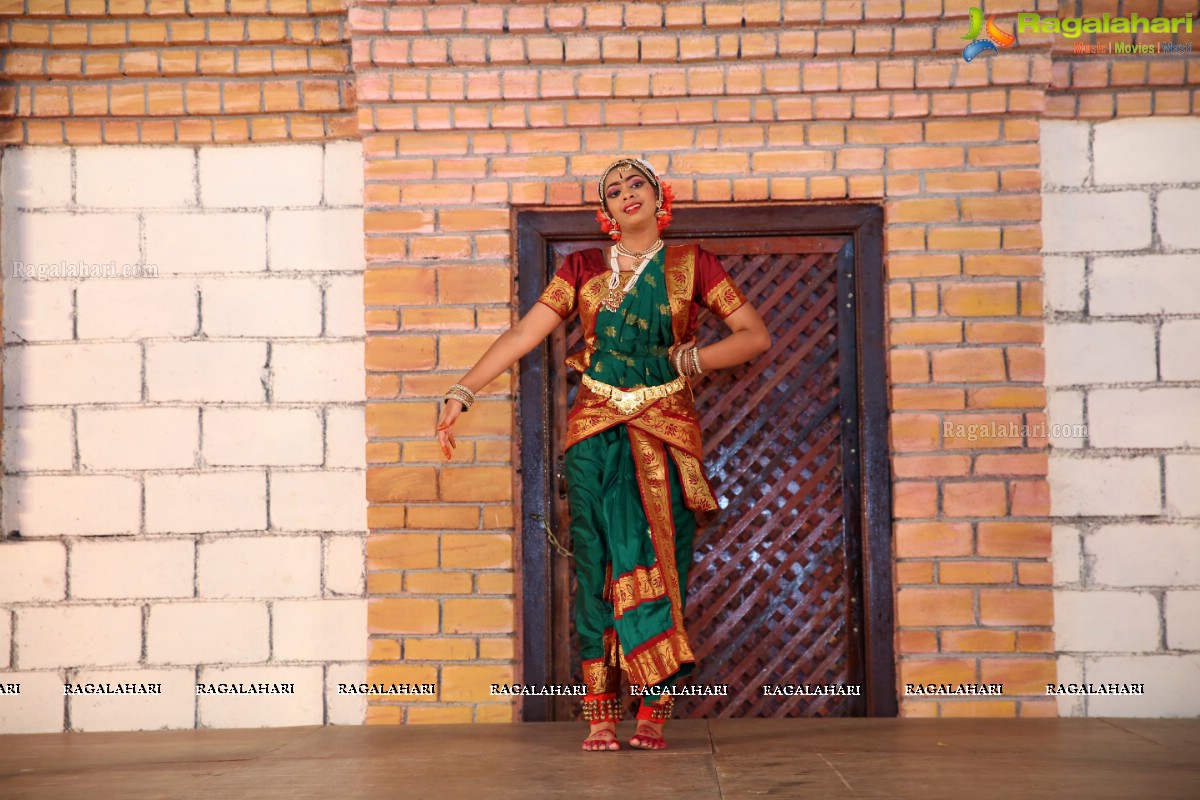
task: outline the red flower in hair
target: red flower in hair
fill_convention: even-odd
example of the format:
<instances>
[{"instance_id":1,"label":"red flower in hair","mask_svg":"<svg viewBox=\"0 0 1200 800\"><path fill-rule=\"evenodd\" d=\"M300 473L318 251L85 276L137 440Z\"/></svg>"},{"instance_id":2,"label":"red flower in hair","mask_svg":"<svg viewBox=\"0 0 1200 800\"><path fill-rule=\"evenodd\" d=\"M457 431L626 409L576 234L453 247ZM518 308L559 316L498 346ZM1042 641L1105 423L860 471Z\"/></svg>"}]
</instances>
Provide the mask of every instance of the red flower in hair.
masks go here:
<instances>
[{"instance_id":1,"label":"red flower in hair","mask_svg":"<svg viewBox=\"0 0 1200 800\"><path fill-rule=\"evenodd\" d=\"M596 211L596 218L600 225L603 232L607 235L618 226L601 210Z\"/></svg>"},{"instance_id":2,"label":"red flower in hair","mask_svg":"<svg viewBox=\"0 0 1200 800\"><path fill-rule=\"evenodd\" d=\"M670 223L672 219L672 202L675 198L672 187L668 184L664 182L661 184L663 196L662 211L666 213L656 219L657 227L660 232L666 228Z\"/></svg>"}]
</instances>

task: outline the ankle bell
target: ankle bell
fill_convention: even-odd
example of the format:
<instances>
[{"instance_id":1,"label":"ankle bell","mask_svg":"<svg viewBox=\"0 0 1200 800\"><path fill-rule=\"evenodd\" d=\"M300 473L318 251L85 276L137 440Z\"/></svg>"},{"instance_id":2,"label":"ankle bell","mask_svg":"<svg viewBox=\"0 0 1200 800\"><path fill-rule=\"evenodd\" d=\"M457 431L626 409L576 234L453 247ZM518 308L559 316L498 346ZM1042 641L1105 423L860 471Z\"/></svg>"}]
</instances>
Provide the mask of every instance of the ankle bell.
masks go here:
<instances>
[{"instance_id":1,"label":"ankle bell","mask_svg":"<svg viewBox=\"0 0 1200 800\"><path fill-rule=\"evenodd\" d=\"M582 718L589 723L606 722L619 722L623 715L623 709L615 694L587 695L581 702Z\"/></svg>"}]
</instances>

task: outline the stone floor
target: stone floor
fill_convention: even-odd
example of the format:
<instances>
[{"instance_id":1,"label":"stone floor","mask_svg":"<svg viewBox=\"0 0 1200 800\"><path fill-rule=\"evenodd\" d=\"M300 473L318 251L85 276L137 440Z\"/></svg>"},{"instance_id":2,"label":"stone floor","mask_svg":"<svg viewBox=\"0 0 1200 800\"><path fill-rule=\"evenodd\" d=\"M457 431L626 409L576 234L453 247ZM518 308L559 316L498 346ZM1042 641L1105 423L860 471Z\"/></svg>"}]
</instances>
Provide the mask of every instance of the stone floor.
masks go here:
<instances>
[{"instance_id":1,"label":"stone floor","mask_svg":"<svg viewBox=\"0 0 1200 800\"><path fill-rule=\"evenodd\" d=\"M583 753L579 748L583 727L567 723L452 726L290 728L0 736L0 797L4 800L148 800L155 798L255 800L349 800L391 798L406 800L543 798L652 800L663 796L693 800L758 798L875 799L907 800L911 798L1144 800L1200 798L1200 720L1121 719L861 719L689 720L670 723L666 752ZM619 730L624 740L633 732L628 720Z\"/></svg>"}]
</instances>

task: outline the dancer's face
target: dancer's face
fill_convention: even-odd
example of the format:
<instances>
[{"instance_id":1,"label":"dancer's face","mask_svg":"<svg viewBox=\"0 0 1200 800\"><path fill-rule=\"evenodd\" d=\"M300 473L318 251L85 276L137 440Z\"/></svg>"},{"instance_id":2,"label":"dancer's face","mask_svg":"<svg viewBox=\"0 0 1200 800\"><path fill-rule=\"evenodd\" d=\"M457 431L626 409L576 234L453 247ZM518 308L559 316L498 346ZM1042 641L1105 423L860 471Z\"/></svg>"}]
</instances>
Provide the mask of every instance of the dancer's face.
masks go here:
<instances>
[{"instance_id":1,"label":"dancer's face","mask_svg":"<svg viewBox=\"0 0 1200 800\"><path fill-rule=\"evenodd\" d=\"M630 167L615 168L607 177L605 187L605 202L611 216L617 221L621 228L627 230L655 220L656 207L656 191L650 181L639 171Z\"/></svg>"}]
</instances>

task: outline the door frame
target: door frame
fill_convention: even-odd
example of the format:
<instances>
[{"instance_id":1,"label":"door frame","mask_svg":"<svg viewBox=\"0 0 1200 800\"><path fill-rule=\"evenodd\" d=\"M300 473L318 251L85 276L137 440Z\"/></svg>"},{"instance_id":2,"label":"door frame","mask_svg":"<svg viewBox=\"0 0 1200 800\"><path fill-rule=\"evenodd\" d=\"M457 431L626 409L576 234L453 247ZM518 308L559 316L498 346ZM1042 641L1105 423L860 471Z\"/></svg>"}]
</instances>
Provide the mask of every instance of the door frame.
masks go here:
<instances>
[{"instance_id":1,"label":"door frame","mask_svg":"<svg viewBox=\"0 0 1200 800\"><path fill-rule=\"evenodd\" d=\"M897 716L892 547L891 481L888 453L888 399L882 208L878 204L850 203L819 205L803 203L763 204L677 208L664 240L758 236L789 236L839 234L853 237L852 276L839 275L839 284L847 280L857 299L853 309L858 397L858 467L862 496L845 498L851 509L857 500L862 560L862 606L866 708L868 717ZM547 508L556 479L543 420L549 345L543 343L520 361L516 428L524 446L514 446L518 520L513 545L519 591L516 598L517 680L528 685L551 684L554 649L550 587L553 552L539 520L529 517ZM553 243L592 240L598 238L594 209L553 211L516 210L516 273L514 277L519 311L523 315L536 303L549 278ZM526 721L552 720L552 696L522 696L517 718ZM539 453L541 458L523 458L521 453Z\"/></svg>"}]
</instances>

